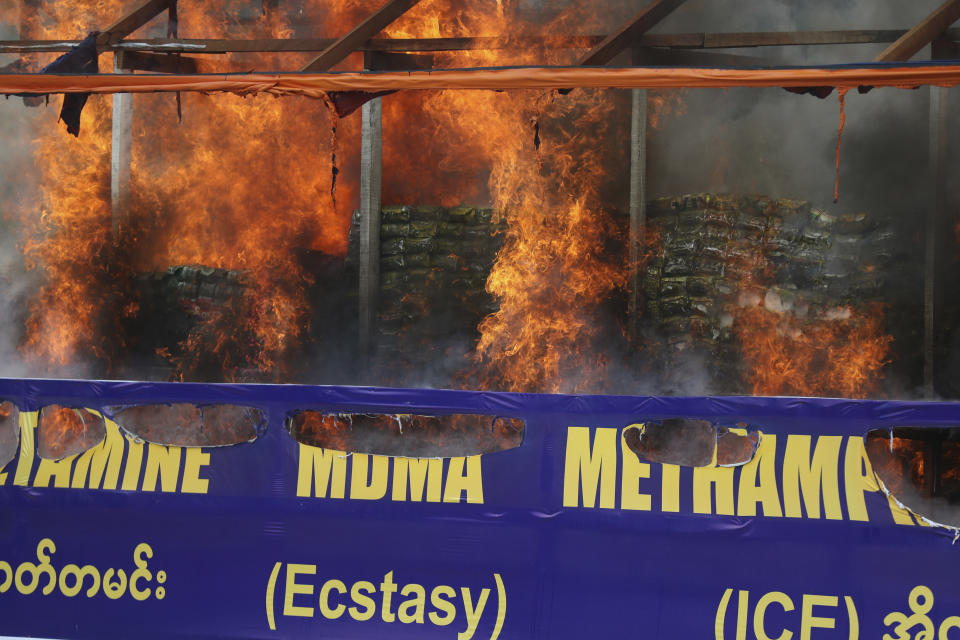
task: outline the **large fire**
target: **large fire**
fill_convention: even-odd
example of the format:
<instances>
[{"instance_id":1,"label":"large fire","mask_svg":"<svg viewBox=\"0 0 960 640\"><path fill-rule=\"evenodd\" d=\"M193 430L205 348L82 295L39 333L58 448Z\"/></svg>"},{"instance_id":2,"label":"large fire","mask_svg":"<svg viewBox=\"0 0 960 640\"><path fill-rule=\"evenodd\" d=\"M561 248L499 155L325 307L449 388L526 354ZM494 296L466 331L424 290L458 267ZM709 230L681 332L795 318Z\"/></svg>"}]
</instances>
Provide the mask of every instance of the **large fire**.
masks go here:
<instances>
[{"instance_id":1,"label":"large fire","mask_svg":"<svg viewBox=\"0 0 960 640\"><path fill-rule=\"evenodd\" d=\"M257 376L286 382L295 374L287 368L304 339L311 311L306 292L313 277L297 256L305 249L343 256L357 191L359 116L337 119L322 102L306 98L182 95L182 123L173 95L135 96L131 200L119 237L114 236L110 202L110 99L93 97L84 112L80 139L65 135L48 108L36 119L35 154L42 187L22 208L22 222L30 232L24 251L28 265L44 269L45 282L32 298L22 351L39 368L54 373L82 361L97 360L100 372L110 375L119 321L138 312L138 299L127 284L139 273L162 271L176 265L199 265L243 273L243 301L230 311L203 315L210 330L161 351L185 377L195 377L200 358L218 360L227 378ZM465 356L462 384L517 391L603 391L607 385L611 333L618 349L627 345L618 328L597 320L603 306L628 285L626 239L604 202L603 191L626 163L625 149L609 143L622 135L613 92L577 90L570 93L445 91L391 95L384 99L384 203L489 204L508 221L507 235L486 284L500 308L481 322L475 352ZM890 341L882 331L880 309L800 325L762 308L743 307L736 324L754 393L864 396L873 390ZM424 0L382 34L388 37L453 37L529 33L603 33L627 16L599 16L585 1L566 7L559 18L528 17L520 3L498 2L496 12L468 11L440 1ZM179 1L180 37L288 37L296 33L288 12L276 9L250 14L244 3ZM47 20L25 20L34 38L78 38L117 19L131 8L124 0L41 4ZM572 63L582 50L503 50L432 54L433 67ZM310 35L341 35L365 17L372 7L351 0L303 2L302 16L315 16ZM298 69L311 54L204 57L201 70ZM650 122L684 110L674 94L652 96ZM229 346L241 338L254 348L243 363L231 359ZM101 70L111 67L111 55L102 55Z\"/></svg>"},{"instance_id":2,"label":"large fire","mask_svg":"<svg viewBox=\"0 0 960 640\"><path fill-rule=\"evenodd\" d=\"M344 254L355 185L341 180L334 189L330 159L335 133L346 141L357 137L356 118L338 123L322 103L305 99L283 100L188 94L182 97L183 122L179 124L173 95L135 97L131 202L119 244L111 237L110 178L110 98L92 98L83 114L81 138L66 137L54 124L55 111L49 108L37 122L36 157L42 176L38 200L23 207L23 222L33 231L25 250L29 266L43 266L47 280L32 300L23 353L41 367L54 371L81 360L96 359L109 372L111 350L102 337L113 334L112 319L136 311L136 301L115 282L129 281L134 273L162 269L181 263L249 272L245 316L234 316L260 345L246 366L280 379L290 351L298 344L308 319L304 291L311 277L297 262L295 249L313 249L335 254ZM277 13L267 12L244 23L228 10L232 6L184 0L179 3L181 37L288 37L293 33ZM128 1L91 3L45 3L43 7L53 20L37 23L34 38L77 38L98 25L109 24L130 9ZM336 11L317 11L330 31L342 31L363 13L347 3ZM177 362L188 372L199 348L216 350L219 343L181 344L187 355ZM242 63L258 69L276 68L281 61L268 55L246 55ZM204 62L203 71L237 68L238 61ZM297 66L310 59L307 54L286 56L281 64ZM101 71L113 62L105 55L101 57ZM238 327L218 327L224 336Z\"/></svg>"},{"instance_id":3,"label":"large fire","mask_svg":"<svg viewBox=\"0 0 960 640\"><path fill-rule=\"evenodd\" d=\"M599 140L611 106L602 94L582 92L563 98L540 94L504 94L443 91L429 96L395 96L385 101L385 200L438 197L445 204L489 198L498 210L511 212L508 243L491 275L489 287L500 301L500 312L483 322L477 356L492 379L474 381L512 389L533 388L560 390L574 373L586 381L600 375L586 375L577 350L590 350L591 310L626 279L621 263L604 257L604 243L611 229L598 209L596 189L603 179ZM293 248L302 246L343 254L354 185L341 180L335 193L331 183L332 126L341 140L356 139L356 118L333 122L322 104L307 100L183 96L184 123L177 124L172 96L136 97L131 211L123 245L128 275L184 263L253 272L251 324L261 347L253 366L265 372L284 364L283 354L297 344L307 320L303 289L310 277L295 262ZM108 197L109 101L94 99L84 118L84 137L68 140L45 121L37 147L44 180L42 224L27 251L31 260L48 268L47 283L34 299L24 352L54 369L91 355L108 361L107 345L89 342L91 336L104 335L104 291L112 291L117 245L111 241ZM386 35L427 37L496 34L515 9L502 4L497 15L478 16L424 2L387 30ZM218 8L184 1L180 7L181 36L289 36L292 30L270 12L244 28ZM74 37L123 13L124 2L84 7L51 7L55 19L35 37ZM492 51L435 55L434 65L532 63L539 52ZM327 15L324 30L337 34L358 19L356 8L348 4ZM539 149L534 144L534 124L548 110L554 126ZM423 126L442 136L443 144L423 144ZM273 61L263 56L245 65L268 69ZM426 159L421 166L408 166L411 151ZM182 347L218 350L222 341ZM602 356L597 352L586 372L602 368ZM476 178L490 171L489 188ZM28 206L24 219L36 218Z\"/></svg>"},{"instance_id":4,"label":"large fire","mask_svg":"<svg viewBox=\"0 0 960 640\"><path fill-rule=\"evenodd\" d=\"M606 356L597 341L602 329L594 319L598 306L616 289L625 286L627 275L623 255L611 255L606 246L614 227L600 207L599 188L605 181L608 164L603 155L613 108L609 95L581 90L567 96L538 92L483 93L443 90L423 101L415 95L385 102L385 127L399 132L385 149L385 175L393 174L385 187L385 197L414 202L441 194L441 205L487 198L508 222L507 236L486 283L500 309L480 322L480 337L473 358L479 366L466 377L467 384L509 390L571 391L602 388ZM512 32L551 33L606 29L586 7L573 7L549 25L522 19L519 6L498 2L498 11L489 15L438 8L441 3L423 2L386 32L393 37L441 37L502 34L506 23ZM535 63L570 64L578 52L498 50L434 56L436 66L481 66ZM424 150L428 160L416 176L398 166L423 137L444 140ZM477 177L490 172L486 191Z\"/></svg>"}]
</instances>

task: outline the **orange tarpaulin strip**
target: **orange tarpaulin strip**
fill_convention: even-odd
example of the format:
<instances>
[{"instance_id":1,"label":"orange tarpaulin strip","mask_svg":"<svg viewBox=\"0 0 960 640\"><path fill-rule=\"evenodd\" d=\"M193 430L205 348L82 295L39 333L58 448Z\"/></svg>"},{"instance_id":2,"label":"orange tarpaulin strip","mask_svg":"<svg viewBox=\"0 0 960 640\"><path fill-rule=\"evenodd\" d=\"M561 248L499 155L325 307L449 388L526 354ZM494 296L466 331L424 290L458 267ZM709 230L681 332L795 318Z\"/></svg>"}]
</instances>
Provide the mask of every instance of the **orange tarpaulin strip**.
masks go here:
<instances>
[{"instance_id":1,"label":"orange tarpaulin strip","mask_svg":"<svg viewBox=\"0 0 960 640\"><path fill-rule=\"evenodd\" d=\"M265 92L277 95L305 95L319 98L330 91L359 91L370 92L421 89L477 89L481 90L591 88L689 88L830 86L851 88L862 85L909 88L922 85L953 86L960 83L960 65L913 65L908 66L758 69L530 67L391 72L204 74L179 75L126 74L72 75L24 74L0 75L0 94L21 93L133 93L167 91L233 92L243 94Z\"/></svg>"}]
</instances>

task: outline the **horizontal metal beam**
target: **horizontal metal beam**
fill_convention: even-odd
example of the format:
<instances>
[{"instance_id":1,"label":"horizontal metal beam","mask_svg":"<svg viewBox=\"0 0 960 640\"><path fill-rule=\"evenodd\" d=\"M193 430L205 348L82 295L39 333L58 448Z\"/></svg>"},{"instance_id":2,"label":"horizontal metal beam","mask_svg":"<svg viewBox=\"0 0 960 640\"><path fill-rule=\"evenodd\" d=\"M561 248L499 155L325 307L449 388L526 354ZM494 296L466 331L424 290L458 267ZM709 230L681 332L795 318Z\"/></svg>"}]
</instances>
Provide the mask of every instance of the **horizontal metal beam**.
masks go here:
<instances>
[{"instance_id":1,"label":"horizontal metal beam","mask_svg":"<svg viewBox=\"0 0 960 640\"><path fill-rule=\"evenodd\" d=\"M711 49L892 43L905 34L908 30L841 30L825 31L721 33L644 34L633 43L639 46L685 49ZM559 49L590 49L604 40L603 35L575 35L571 36L536 36L370 39L358 51L423 52L536 48ZM113 45L102 45L102 50L125 50L203 54L214 54L254 52L320 52L336 42L335 38L256 39L180 39L130 39ZM0 40L0 53L66 52L79 40ZM948 29L944 36L950 40L960 40L960 29Z\"/></svg>"},{"instance_id":2,"label":"horizontal metal beam","mask_svg":"<svg viewBox=\"0 0 960 640\"><path fill-rule=\"evenodd\" d=\"M366 69L378 71L399 71L432 69L434 62L434 56L427 54L416 54L385 52L368 52L365 63Z\"/></svg>"},{"instance_id":3,"label":"horizontal metal beam","mask_svg":"<svg viewBox=\"0 0 960 640\"><path fill-rule=\"evenodd\" d=\"M122 68L126 70L135 70L179 74L197 73L199 69L196 59L191 57L165 55L153 53L134 51L124 51Z\"/></svg>"},{"instance_id":4,"label":"horizontal metal beam","mask_svg":"<svg viewBox=\"0 0 960 640\"><path fill-rule=\"evenodd\" d=\"M645 47L634 47L633 52L633 62L635 66L695 66L718 67L724 66L735 67L760 67L775 66L774 62L766 58L755 56L749 56L710 51Z\"/></svg>"}]
</instances>

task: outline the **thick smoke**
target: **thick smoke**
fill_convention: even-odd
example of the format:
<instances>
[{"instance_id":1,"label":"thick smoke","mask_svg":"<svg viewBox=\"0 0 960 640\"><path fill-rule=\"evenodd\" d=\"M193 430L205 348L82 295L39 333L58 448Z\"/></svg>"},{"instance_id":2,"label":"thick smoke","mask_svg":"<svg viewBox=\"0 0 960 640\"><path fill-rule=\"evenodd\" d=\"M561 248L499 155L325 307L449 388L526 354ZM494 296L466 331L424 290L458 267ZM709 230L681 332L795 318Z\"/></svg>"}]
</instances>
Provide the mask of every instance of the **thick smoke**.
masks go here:
<instances>
[{"instance_id":1,"label":"thick smoke","mask_svg":"<svg viewBox=\"0 0 960 640\"><path fill-rule=\"evenodd\" d=\"M897 493L889 492L896 500L912 512L925 519L927 523L947 526L956 529L960 529L960 511L956 502L944 497L930 497L922 493L916 486L909 482L905 482Z\"/></svg>"},{"instance_id":2,"label":"thick smoke","mask_svg":"<svg viewBox=\"0 0 960 640\"><path fill-rule=\"evenodd\" d=\"M36 111L26 109L19 98L0 99L0 187L0 302L0 377L27 376L34 372L23 362L17 349L26 317L26 301L37 278L25 269L21 248L24 241L19 224L17 208L35 185L29 136L25 133L30 129L29 123ZM0 21L0 39L17 39L16 28ZM0 68L17 60L13 56L0 56Z\"/></svg>"},{"instance_id":3,"label":"thick smoke","mask_svg":"<svg viewBox=\"0 0 960 640\"><path fill-rule=\"evenodd\" d=\"M833 206L834 166L840 108L836 92L823 100L772 89L683 90L684 115L665 119L651 141L650 166L653 196L695 191L734 191L806 199L841 212L865 211L885 213L925 207L926 201L916 196L925 189L928 90L881 89L863 95L850 91L846 101L846 123L840 150L840 202ZM706 31L787 31L829 29L907 29L937 7L939 2L883 3L779 1L749 7L730 2L689 2L667 19L656 30L666 32ZM758 48L725 51L760 58L755 63L798 65L870 62L887 44L804 47ZM929 57L929 47L915 56L916 60Z\"/></svg>"}]
</instances>

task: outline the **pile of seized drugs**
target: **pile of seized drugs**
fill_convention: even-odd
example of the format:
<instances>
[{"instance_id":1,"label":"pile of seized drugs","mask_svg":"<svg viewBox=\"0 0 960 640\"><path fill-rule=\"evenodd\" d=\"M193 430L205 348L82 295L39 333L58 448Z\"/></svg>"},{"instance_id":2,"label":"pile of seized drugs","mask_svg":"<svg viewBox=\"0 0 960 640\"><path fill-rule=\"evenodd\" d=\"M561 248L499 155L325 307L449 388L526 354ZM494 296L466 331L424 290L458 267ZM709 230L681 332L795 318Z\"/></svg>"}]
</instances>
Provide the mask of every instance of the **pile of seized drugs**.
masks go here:
<instances>
[{"instance_id":1,"label":"pile of seized drugs","mask_svg":"<svg viewBox=\"0 0 960 640\"><path fill-rule=\"evenodd\" d=\"M165 362L182 360L187 355L183 351L189 346L196 353L214 353L222 339L221 332L229 332L231 341L242 351L245 344L255 344L252 336L242 335L246 329L242 320L250 314L244 295L248 288L244 272L198 265L177 265L161 271L140 274L137 279L139 306L135 315L129 319L127 329L130 365L135 367L147 365L162 369L168 366ZM211 371L205 373L213 379L219 379L223 372L211 362ZM240 363L246 354L234 354L234 362Z\"/></svg>"},{"instance_id":2,"label":"pile of seized drugs","mask_svg":"<svg viewBox=\"0 0 960 640\"><path fill-rule=\"evenodd\" d=\"M885 277L902 257L894 249L893 234L864 214L833 216L803 201L757 196L699 194L653 200L648 207L648 235L653 255L647 264L642 285L646 311L641 321L646 343L653 345L664 375L689 376L691 366L701 369L713 383L732 393L744 392L734 327L739 309L758 306L777 314L790 314L801 323L821 321L842 308L856 309L880 300L884 293Z\"/></svg>"},{"instance_id":3,"label":"pile of seized drugs","mask_svg":"<svg viewBox=\"0 0 960 640\"><path fill-rule=\"evenodd\" d=\"M450 359L462 367L464 355L475 338L476 326L483 317L497 308L494 301L485 290L486 281L496 255L503 242L506 221L491 210L464 206L448 208L435 206L386 206L381 211L380 282L376 359L385 368L407 369L414 367L426 371ZM355 214L351 230L347 263L348 269L355 270L358 258L359 215Z\"/></svg>"}]
</instances>

